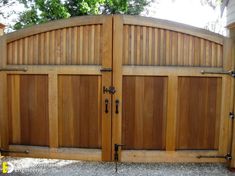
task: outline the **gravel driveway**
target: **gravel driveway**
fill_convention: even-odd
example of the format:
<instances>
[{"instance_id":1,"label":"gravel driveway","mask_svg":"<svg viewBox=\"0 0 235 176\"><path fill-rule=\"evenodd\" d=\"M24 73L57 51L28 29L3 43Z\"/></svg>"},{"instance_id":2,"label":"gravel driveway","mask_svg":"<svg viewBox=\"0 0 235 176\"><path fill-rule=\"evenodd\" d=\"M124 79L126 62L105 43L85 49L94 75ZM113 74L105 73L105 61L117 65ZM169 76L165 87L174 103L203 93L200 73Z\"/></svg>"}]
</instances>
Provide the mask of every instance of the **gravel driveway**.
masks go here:
<instances>
[{"instance_id":1,"label":"gravel driveway","mask_svg":"<svg viewBox=\"0 0 235 176\"><path fill-rule=\"evenodd\" d=\"M94 162L89 162L69 160L42 159L24 158L20 158L6 157L2 159L1 158L1 162L5 161L9 161L14 165L15 171L8 175L17 176L54 176L71 176L75 175L80 176L117 176L174 176L184 176L188 175L199 176L224 176L235 176L235 173L232 173L227 170L225 165L221 164L173 164L163 163L151 164L153 163L145 164L123 163L119 164L118 173L115 173L115 167L114 163Z\"/></svg>"}]
</instances>

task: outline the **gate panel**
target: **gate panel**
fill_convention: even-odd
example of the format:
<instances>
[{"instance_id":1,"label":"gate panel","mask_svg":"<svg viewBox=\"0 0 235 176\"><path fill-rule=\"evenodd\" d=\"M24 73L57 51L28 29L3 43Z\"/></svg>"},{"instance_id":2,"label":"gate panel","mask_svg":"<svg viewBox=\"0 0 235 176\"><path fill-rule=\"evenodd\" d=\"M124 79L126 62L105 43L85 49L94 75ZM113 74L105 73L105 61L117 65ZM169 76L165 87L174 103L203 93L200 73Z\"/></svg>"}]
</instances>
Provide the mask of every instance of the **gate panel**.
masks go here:
<instances>
[{"instance_id":1,"label":"gate panel","mask_svg":"<svg viewBox=\"0 0 235 176\"><path fill-rule=\"evenodd\" d=\"M9 116L9 120L10 144L30 145L45 146L49 146L49 134L48 129L49 125L48 112L48 77L44 75L8 75L8 88Z\"/></svg>"},{"instance_id":2,"label":"gate panel","mask_svg":"<svg viewBox=\"0 0 235 176\"><path fill-rule=\"evenodd\" d=\"M0 38L0 81L5 84L0 88L0 94L4 95L0 103L1 133L1 148L8 150L28 150L29 154L13 153L9 155L22 156L73 159L100 160L111 161L111 108L112 104L111 93L102 94L102 87L109 88L112 84L112 72L101 72L101 68L112 68L112 16L85 16L75 18L60 20L38 25L5 35ZM40 75L45 75L45 83L39 79ZM108 113L105 112L106 104L108 100ZM5 83L8 81L9 90Z\"/></svg>"},{"instance_id":3,"label":"gate panel","mask_svg":"<svg viewBox=\"0 0 235 176\"><path fill-rule=\"evenodd\" d=\"M125 145L120 155L122 161L156 162L224 162L224 159L216 158L198 158L199 155L226 155L229 150L229 123L228 116L230 109L231 99L227 97L227 92L231 93L230 89L231 85L231 80L228 75L216 74L222 71L229 71L231 68L231 60L226 53L227 47L225 44L227 40L222 36L210 32L185 25L168 21L142 17L124 16L114 17L114 37L113 62L118 64L114 65L114 83L117 88L118 93L114 98L122 100L123 106L122 115L113 115L115 118L113 138L118 140L121 135L122 140L118 142ZM164 87L152 83L164 78ZM200 73L203 70L214 73L209 75ZM115 113L115 105L113 110Z\"/></svg>"},{"instance_id":4,"label":"gate panel","mask_svg":"<svg viewBox=\"0 0 235 176\"><path fill-rule=\"evenodd\" d=\"M68 147L91 148L101 148L101 114L100 103L101 90L101 80L100 76L94 76L60 75L58 83L59 87L59 136L59 147Z\"/></svg>"},{"instance_id":5,"label":"gate panel","mask_svg":"<svg viewBox=\"0 0 235 176\"><path fill-rule=\"evenodd\" d=\"M165 109L166 103L167 77L143 77L125 76L123 80L123 115L122 119L123 143L125 145L124 149L165 149L165 143L166 121L166 113Z\"/></svg>"},{"instance_id":6,"label":"gate panel","mask_svg":"<svg viewBox=\"0 0 235 176\"><path fill-rule=\"evenodd\" d=\"M219 135L219 131L221 108L221 90L222 80L221 78L197 77L180 77L179 80L178 116L177 121L177 149L210 149L214 150L218 149Z\"/></svg>"}]
</instances>

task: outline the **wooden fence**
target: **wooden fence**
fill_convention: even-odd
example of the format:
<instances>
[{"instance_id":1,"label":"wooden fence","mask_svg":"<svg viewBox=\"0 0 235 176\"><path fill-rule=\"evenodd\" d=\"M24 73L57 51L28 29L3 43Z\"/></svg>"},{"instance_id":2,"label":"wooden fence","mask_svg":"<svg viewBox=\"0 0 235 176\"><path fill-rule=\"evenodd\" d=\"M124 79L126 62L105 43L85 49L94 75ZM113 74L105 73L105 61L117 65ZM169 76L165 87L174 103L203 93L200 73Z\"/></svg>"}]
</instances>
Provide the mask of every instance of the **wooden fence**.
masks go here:
<instances>
[{"instance_id":1,"label":"wooden fence","mask_svg":"<svg viewBox=\"0 0 235 176\"><path fill-rule=\"evenodd\" d=\"M16 153L8 153L12 156L22 156L109 161L114 160L114 144L125 144L119 152L120 161L155 162L226 162L221 158L204 158L204 156L224 156L232 151L232 121L228 116L233 110L234 80L229 71L234 69L233 54L231 48L233 43L230 39L204 30L172 22L142 17L113 15L115 16L92 16L80 17L57 21L31 27L0 37L0 56L1 60L0 87L1 148L12 151L30 150L28 154ZM108 91L110 86L114 87L116 92Z\"/></svg>"}]
</instances>

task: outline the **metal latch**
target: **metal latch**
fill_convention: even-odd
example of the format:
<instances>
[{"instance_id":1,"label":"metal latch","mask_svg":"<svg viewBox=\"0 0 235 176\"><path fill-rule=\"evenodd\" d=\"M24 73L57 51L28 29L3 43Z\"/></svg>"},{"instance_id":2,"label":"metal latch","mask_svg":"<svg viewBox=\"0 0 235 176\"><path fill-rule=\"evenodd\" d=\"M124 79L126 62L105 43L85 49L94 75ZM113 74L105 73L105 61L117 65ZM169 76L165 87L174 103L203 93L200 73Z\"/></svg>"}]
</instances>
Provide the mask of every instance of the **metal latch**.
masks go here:
<instances>
[{"instance_id":1,"label":"metal latch","mask_svg":"<svg viewBox=\"0 0 235 176\"><path fill-rule=\"evenodd\" d=\"M114 157L115 167L115 171L116 173L118 169L117 164L119 160L119 155L118 150L119 152L119 147L126 146L123 144L114 144Z\"/></svg>"},{"instance_id":2,"label":"metal latch","mask_svg":"<svg viewBox=\"0 0 235 176\"><path fill-rule=\"evenodd\" d=\"M30 152L28 150L22 151L18 151L8 150L0 149L0 153L22 153L27 154Z\"/></svg>"},{"instance_id":3,"label":"metal latch","mask_svg":"<svg viewBox=\"0 0 235 176\"><path fill-rule=\"evenodd\" d=\"M229 161L232 160L232 157L230 153L228 153L228 154L224 156L217 155L213 156L215 155L203 155L205 156L201 155L197 156L198 159L205 158L223 158Z\"/></svg>"},{"instance_id":4,"label":"metal latch","mask_svg":"<svg viewBox=\"0 0 235 176\"><path fill-rule=\"evenodd\" d=\"M116 92L115 87L111 86L108 88L104 86L103 88L103 92L104 94L107 93L114 94Z\"/></svg>"},{"instance_id":5,"label":"metal latch","mask_svg":"<svg viewBox=\"0 0 235 176\"><path fill-rule=\"evenodd\" d=\"M101 68L100 71L103 72L112 72L112 68Z\"/></svg>"},{"instance_id":6,"label":"metal latch","mask_svg":"<svg viewBox=\"0 0 235 176\"><path fill-rule=\"evenodd\" d=\"M234 114L235 113L231 112L230 111L229 116L233 121L234 117Z\"/></svg>"},{"instance_id":7,"label":"metal latch","mask_svg":"<svg viewBox=\"0 0 235 176\"><path fill-rule=\"evenodd\" d=\"M222 74L229 75L233 77L235 77L235 71L232 70L228 71L207 71L203 70L202 69L201 74Z\"/></svg>"}]
</instances>

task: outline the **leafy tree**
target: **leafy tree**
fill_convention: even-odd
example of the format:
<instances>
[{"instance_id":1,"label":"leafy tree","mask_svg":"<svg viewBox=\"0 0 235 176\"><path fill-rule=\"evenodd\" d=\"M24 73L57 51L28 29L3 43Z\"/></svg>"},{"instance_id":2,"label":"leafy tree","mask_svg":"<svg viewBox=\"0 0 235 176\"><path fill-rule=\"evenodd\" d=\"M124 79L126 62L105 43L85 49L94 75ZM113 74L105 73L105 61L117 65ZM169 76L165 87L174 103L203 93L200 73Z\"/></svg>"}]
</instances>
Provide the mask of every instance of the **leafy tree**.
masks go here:
<instances>
[{"instance_id":1,"label":"leafy tree","mask_svg":"<svg viewBox=\"0 0 235 176\"><path fill-rule=\"evenodd\" d=\"M126 14L137 15L141 13L144 9L150 2L152 0L69 0L65 1L59 0L17 0L21 3L23 3L28 10L20 14L19 18L13 28L17 30L22 28L28 26L45 22L52 20L61 19L76 16L86 15L109 14Z\"/></svg>"},{"instance_id":2,"label":"leafy tree","mask_svg":"<svg viewBox=\"0 0 235 176\"><path fill-rule=\"evenodd\" d=\"M29 7L29 10L27 10L20 14L18 22L17 21L13 28L17 30L18 29L20 29L24 27L32 26L32 25L41 23L53 20L55 20L69 17L69 14L67 10L61 2L60 0L36 0L34 3L32 0L26 1L28 0L21 0L19 1L25 5L25 7Z\"/></svg>"},{"instance_id":3,"label":"leafy tree","mask_svg":"<svg viewBox=\"0 0 235 176\"><path fill-rule=\"evenodd\" d=\"M104 0L68 0L65 2L65 6L68 10L71 16L89 15L91 15L89 14L95 15L100 13L100 8L101 6L104 2Z\"/></svg>"},{"instance_id":4,"label":"leafy tree","mask_svg":"<svg viewBox=\"0 0 235 176\"><path fill-rule=\"evenodd\" d=\"M141 0L106 0L104 6L103 14L125 14L134 15L138 15L143 11L145 6L147 6L150 2L151 1Z\"/></svg>"}]
</instances>

